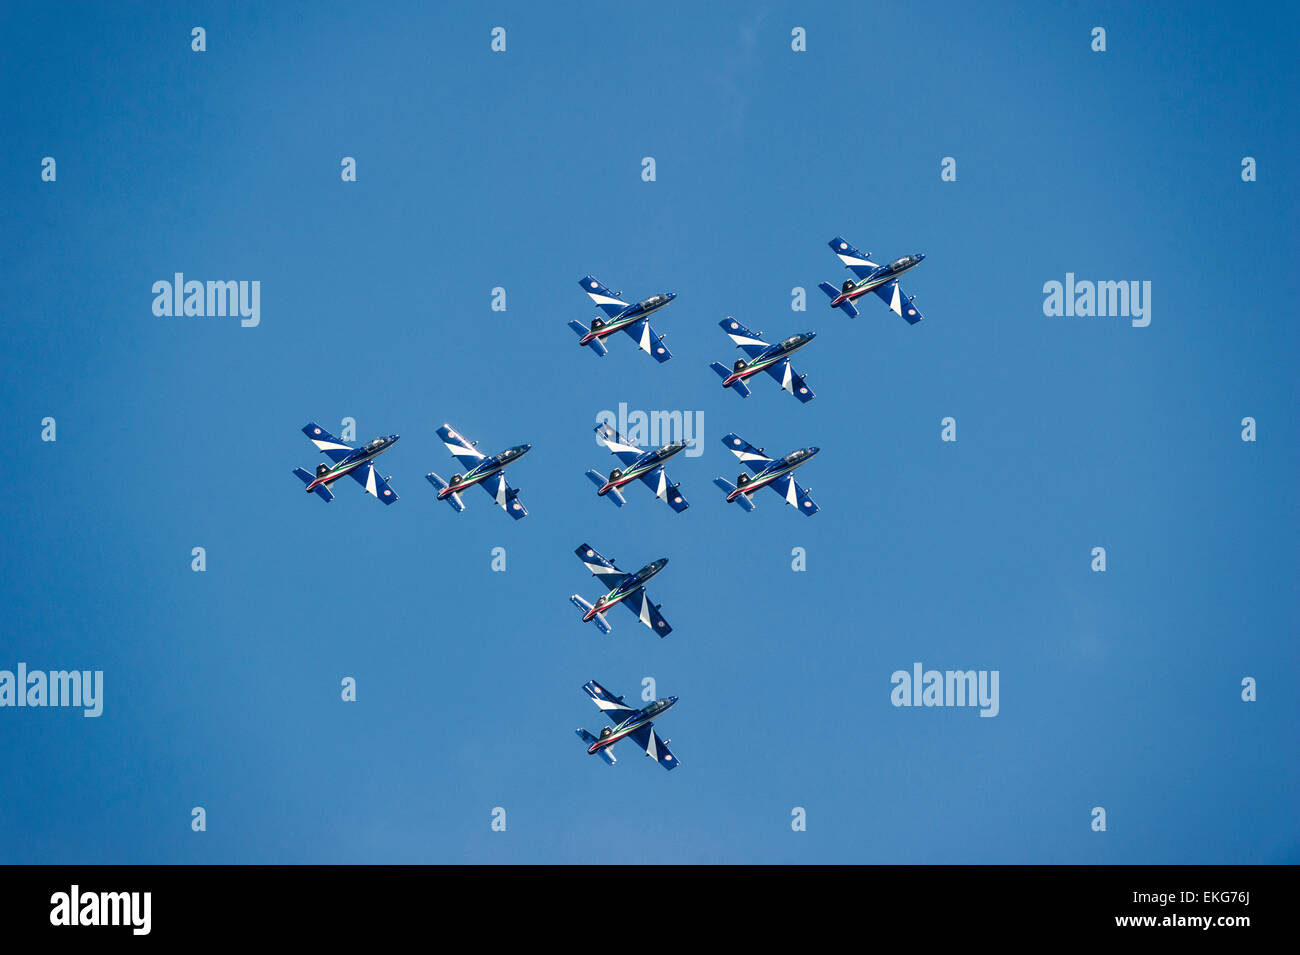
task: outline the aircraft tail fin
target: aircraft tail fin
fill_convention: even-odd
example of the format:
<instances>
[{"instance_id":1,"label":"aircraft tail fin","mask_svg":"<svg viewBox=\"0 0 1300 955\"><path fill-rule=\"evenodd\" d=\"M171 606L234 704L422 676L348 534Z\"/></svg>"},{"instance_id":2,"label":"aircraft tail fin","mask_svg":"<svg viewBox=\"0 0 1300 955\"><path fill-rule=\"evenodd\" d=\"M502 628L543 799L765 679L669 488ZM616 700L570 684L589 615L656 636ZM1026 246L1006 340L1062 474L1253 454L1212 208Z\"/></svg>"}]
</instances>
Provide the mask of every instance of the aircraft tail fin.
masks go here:
<instances>
[{"instance_id":1,"label":"aircraft tail fin","mask_svg":"<svg viewBox=\"0 0 1300 955\"><path fill-rule=\"evenodd\" d=\"M334 496L332 492L326 485L322 484L314 488L312 492L327 502L332 501ZM301 468L295 468L293 472L304 484L309 486L315 479L313 475Z\"/></svg>"},{"instance_id":2,"label":"aircraft tail fin","mask_svg":"<svg viewBox=\"0 0 1300 955\"><path fill-rule=\"evenodd\" d=\"M613 746L608 746L596 752L608 765L613 765L618 761L612 752ZM575 729L575 732L586 744L590 745L598 741L598 737L583 728Z\"/></svg>"},{"instance_id":3,"label":"aircraft tail fin","mask_svg":"<svg viewBox=\"0 0 1300 955\"><path fill-rule=\"evenodd\" d=\"M603 613L594 614L592 620L602 632L607 635L612 633L612 627L608 622ZM586 614L593 610L593 605L579 595L575 594L570 597L571 602Z\"/></svg>"},{"instance_id":4,"label":"aircraft tail fin","mask_svg":"<svg viewBox=\"0 0 1300 955\"><path fill-rule=\"evenodd\" d=\"M725 386L735 391L743 397L750 397L751 391L743 380L737 380L731 384ZM712 362L710 366L724 381L731 376L732 372L727 369L724 365L718 362Z\"/></svg>"},{"instance_id":5,"label":"aircraft tail fin","mask_svg":"<svg viewBox=\"0 0 1300 955\"><path fill-rule=\"evenodd\" d=\"M604 344L600 339L594 338L586 345L600 357L604 357L608 354L608 350ZM586 336L590 330L580 322L575 320L568 323L569 327L581 338Z\"/></svg>"},{"instance_id":6,"label":"aircraft tail fin","mask_svg":"<svg viewBox=\"0 0 1300 955\"><path fill-rule=\"evenodd\" d=\"M859 314L854 304L846 299L839 304L831 306L842 310L849 318L856 318ZM832 285L823 281L819 286L828 296L833 302L840 297L842 293Z\"/></svg>"},{"instance_id":7,"label":"aircraft tail fin","mask_svg":"<svg viewBox=\"0 0 1300 955\"><path fill-rule=\"evenodd\" d=\"M448 488L449 484L436 473L429 472L426 477L430 484L434 486L440 493ZM452 493L445 498L452 507L458 512L464 512L465 506L459 493Z\"/></svg>"},{"instance_id":8,"label":"aircraft tail fin","mask_svg":"<svg viewBox=\"0 0 1300 955\"><path fill-rule=\"evenodd\" d=\"M603 495L610 499L616 506L621 507L627 502L618 488L612 488ZM598 489L603 488L607 482L604 476L594 470L587 470L586 475Z\"/></svg>"},{"instance_id":9,"label":"aircraft tail fin","mask_svg":"<svg viewBox=\"0 0 1300 955\"><path fill-rule=\"evenodd\" d=\"M738 504L747 512L751 512L756 508L750 496L742 493L735 496L734 501ZM714 484L726 492L729 498L737 489L737 486L719 477L714 479Z\"/></svg>"}]
</instances>

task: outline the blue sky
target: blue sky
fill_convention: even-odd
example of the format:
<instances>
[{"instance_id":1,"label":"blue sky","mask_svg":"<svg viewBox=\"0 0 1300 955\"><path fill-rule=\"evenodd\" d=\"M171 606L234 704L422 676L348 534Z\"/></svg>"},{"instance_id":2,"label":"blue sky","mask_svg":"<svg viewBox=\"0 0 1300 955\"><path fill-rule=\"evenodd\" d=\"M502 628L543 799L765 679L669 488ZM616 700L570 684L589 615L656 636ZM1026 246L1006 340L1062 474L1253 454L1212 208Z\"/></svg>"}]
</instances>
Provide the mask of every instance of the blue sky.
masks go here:
<instances>
[{"instance_id":1,"label":"blue sky","mask_svg":"<svg viewBox=\"0 0 1300 955\"><path fill-rule=\"evenodd\" d=\"M1216 863L1300 861L1297 671L1296 241L1296 9L1280 4L1089 5L676 5L549 6L135 5L4 8L3 254L0 407L10 450L0 505L0 668L104 670L104 714L0 708L0 860L11 862L887 862ZM621 511L596 498L582 471L614 466L592 437L597 411L632 407L703 412L705 453L670 468L693 506L679 517L635 487ZM682 701L659 725L683 764L668 775L625 745L617 768L586 757L572 729L601 725L581 685L592 677L635 699L645 676ZM298 429L355 417L359 438L402 433L382 462L402 500L386 509L349 484L329 506L305 496L290 469L320 460ZM461 515L435 500L423 474L455 470L433 430L447 420L491 450L530 441L534 450L510 472L531 514L513 523L476 492ZM732 429L777 453L814 444L824 451L801 475L823 510L807 520L767 493L752 515L724 505L711 479L739 469L718 439ZM569 593L598 594L572 549L585 540L630 568L669 556L651 591L676 631L662 642L617 609L610 638L580 623ZM846 275L825 244L839 232L881 260L923 250L928 259L904 281L927 320L910 328L872 297L856 321L829 310L815 285ZM661 367L621 340L599 361L564 326L593 314L576 281L588 271L630 296L680 293L656 321L675 357ZM765 380L742 402L706 366L736 355L716 323L728 314L772 336L818 331L797 363L819 396L803 407ZM153 316L151 285L180 271L191 278L260 280L262 322ZM891 706L891 673L926 667L1000 671L1000 712ZM1044 316L1042 287L1066 276L1152 282L1152 322ZM357 158L358 182L340 181L341 157ZM358 680L358 702L340 702L342 677ZM1090 572L1092 547L1107 548L1107 572ZM207 548L207 572L191 572L191 547ZM490 52L492 27L506 27L507 52ZM1257 158L1258 182L1241 181L1243 156ZM957 442L939 441L943 417L957 419ZM190 51L193 26L206 27L207 52ZM207 809L207 832L190 831L193 806ZM807 312L791 311L793 287L809 290ZM1107 29L1107 52L1090 50L1092 27ZM1258 701L1240 700L1242 678L1258 680ZM1239 439L1244 416L1257 419L1258 441ZM40 181L44 156L57 159L57 182ZM791 571L791 548L806 548L807 572ZM1106 808L1107 832L1090 831L1094 806ZM807 52L791 51L793 27L807 29ZM57 419L57 442L41 441L43 417Z\"/></svg>"}]
</instances>

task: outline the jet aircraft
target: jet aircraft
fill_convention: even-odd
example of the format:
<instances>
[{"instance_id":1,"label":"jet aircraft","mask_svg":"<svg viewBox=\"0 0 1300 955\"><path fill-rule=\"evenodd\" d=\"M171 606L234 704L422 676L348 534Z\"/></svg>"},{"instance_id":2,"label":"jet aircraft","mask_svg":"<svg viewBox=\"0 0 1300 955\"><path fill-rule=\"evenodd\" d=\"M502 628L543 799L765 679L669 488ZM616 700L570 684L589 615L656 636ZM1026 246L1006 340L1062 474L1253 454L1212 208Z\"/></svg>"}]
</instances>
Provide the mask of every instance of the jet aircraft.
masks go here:
<instances>
[{"instance_id":1,"label":"jet aircraft","mask_svg":"<svg viewBox=\"0 0 1300 955\"><path fill-rule=\"evenodd\" d=\"M913 325L921 321L923 317L913 304L913 297L903 293L898 283L898 277L921 263L926 257L921 253L902 257L886 265L880 265L869 260L870 252L864 255L839 235L827 243L850 271L856 276L856 280L846 280L838 291L829 283L822 282L819 286L831 299L830 307L842 309L851 319L859 314L853 301L868 292L874 292L897 314Z\"/></svg>"},{"instance_id":2,"label":"jet aircraft","mask_svg":"<svg viewBox=\"0 0 1300 955\"><path fill-rule=\"evenodd\" d=\"M608 353L603 340L618 331L624 331L638 343L638 347L661 363L672 357L660 338L649 325L648 317L674 300L677 293L666 293L655 295L632 305L620 299L621 293L613 293L590 274L580 280L580 284L594 302L605 314L605 318L595 317L589 327L577 321L569 321L569 326L580 338L579 344L590 348L602 358Z\"/></svg>"},{"instance_id":3,"label":"jet aircraft","mask_svg":"<svg viewBox=\"0 0 1300 955\"><path fill-rule=\"evenodd\" d=\"M458 513L466 509L459 492L478 484L491 495L499 506L515 519L526 517L528 512L518 497L518 491L507 484L504 469L530 450L531 444L515 446L487 457L477 449L477 444L457 432L445 423L436 432L459 463L466 469L464 473L455 473L449 483L431 471L425 477L438 491L438 500L447 500Z\"/></svg>"},{"instance_id":4,"label":"jet aircraft","mask_svg":"<svg viewBox=\"0 0 1300 955\"><path fill-rule=\"evenodd\" d=\"M761 332L753 332L730 316L718 324L749 358L738 358L730 371L722 363L713 362L710 367L723 379L722 386L733 390L743 397L749 397L750 391L745 380L764 370L780 384L782 388L804 403L811 401L815 396L802 375L794 371L790 362L790 355L811 342L817 335L813 332L797 333L775 344L763 341Z\"/></svg>"},{"instance_id":5,"label":"jet aircraft","mask_svg":"<svg viewBox=\"0 0 1300 955\"><path fill-rule=\"evenodd\" d=\"M622 602L641 622L662 637L670 633L672 628L659 612L660 606L652 602L643 586L667 564L667 558L662 558L647 565L634 573L627 573L617 568L612 560L604 558L586 543L574 550L591 573L610 589L593 604L576 594L571 596L570 601L584 612L583 622L593 621L605 635L613 631L604 614L606 610Z\"/></svg>"},{"instance_id":6,"label":"jet aircraft","mask_svg":"<svg viewBox=\"0 0 1300 955\"><path fill-rule=\"evenodd\" d=\"M607 478L595 470L587 470L586 475L597 487L597 495L606 497L621 508L626 502L620 489L638 478L678 514L690 506L680 493L678 484L669 482L664 466L668 460L686 448L685 441L672 442L657 449L646 451L632 444L607 424L602 423L594 428L598 438L621 462L621 466L612 470Z\"/></svg>"},{"instance_id":7,"label":"jet aircraft","mask_svg":"<svg viewBox=\"0 0 1300 955\"><path fill-rule=\"evenodd\" d=\"M588 745L588 755L598 755L612 766L617 761L612 751L618 741L630 737L651 757L667 770L675 769L679 762L666 746L671 740L661 740L653 728L653 721L677 703L678 697L672 696L654 701L639 709L626 705L624 697L614 695L593 680L584 685L584 689L602 713L613 725L604 727L597 737L582 727L574 731Z\"/></svg>"},{"instance_id":8,"label":"jet aircraft","mask_svg":"<svg viewBox=\"0 0 1300 955\"><path fill-rule=\"evenodd\" d=\"M319 463L314 476L300 467L292 471L306 486L306 491L317 495L327 502L334 498L330 485L343 475L350 475L370 494L386 504L393 504L399 497L386 482L391 478L380 477L372 462L377 456L390 448L400 437L396 434L376 438L362 447L354 450L312 421L303 427L303 432L332 463Z\"/></svg>"},{"instance_id":9,"label":"jet aircraft","mask_svg":"<svg viewBox=\"0 0 1300 955\"><path fill-rule=\"evenodd\" d=\"M755 505L751 497L761 487L770 487L803 514L810 516L819 510L808 489L799 486L793 479L792 472L810 460L821 450L816 447L801 448L779 459L768 457L763 449L754 447L733 432L722 438L724 444L753 472L753 476L742 473L738 476L735 486L720 476L714 480L715 485L727 492L727 502L735 502L748 512L753 512Z\"/></svg>"}]
</instances>

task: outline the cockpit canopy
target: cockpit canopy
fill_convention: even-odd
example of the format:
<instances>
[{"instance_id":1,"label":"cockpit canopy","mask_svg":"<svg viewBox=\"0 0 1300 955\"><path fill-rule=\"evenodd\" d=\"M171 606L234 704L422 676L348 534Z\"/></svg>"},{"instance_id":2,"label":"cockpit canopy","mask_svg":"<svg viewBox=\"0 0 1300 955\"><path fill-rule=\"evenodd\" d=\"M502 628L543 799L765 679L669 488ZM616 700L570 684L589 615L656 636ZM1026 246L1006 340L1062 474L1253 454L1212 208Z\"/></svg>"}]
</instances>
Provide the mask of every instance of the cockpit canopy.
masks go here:
<instances>
[{"instance_id":1,"label":"cockpit canopy","mask_svg":"<svg viewBox=\"0 0 1300 955\"><path fill-rule=\"evenodd\" d=\"M649 298L640 303L642 307L651 307L659 304L667 299L665 295L659 294L661 295L656 295Z\"/></svg>"},{"instance_id":2,"label":"cockpit canopy","mask_svg":"<svg viewBox=\"0 0 1300 955\"><path fill-rule=\"evenodd\" d=\"M371 441L365 446L365 450L375 450L381 448L387 443L387 439L383 437L377 437Z\"/></svg>"},{"instance_id":3,"label":"cockpit canopy","mask_svg":"<svg viewBox=\"0 0 1300 955\"><path fill-rule=\"evenodd\" d=\"M801 335L794 335L782 341L782 345L788 347L798 344L802 337Z\"/></svg>"},{"instance_id":4,"label":"cockpit canopy","mask_svg":"<svg viewBox=\"0 0 1300 955\"><path fill-rule=\"evenodd\" d=\"M912 256L905 256L894 261L890 266L891 269L905 268L911 265L913 261Z\"/></svg>"}]
</instances>

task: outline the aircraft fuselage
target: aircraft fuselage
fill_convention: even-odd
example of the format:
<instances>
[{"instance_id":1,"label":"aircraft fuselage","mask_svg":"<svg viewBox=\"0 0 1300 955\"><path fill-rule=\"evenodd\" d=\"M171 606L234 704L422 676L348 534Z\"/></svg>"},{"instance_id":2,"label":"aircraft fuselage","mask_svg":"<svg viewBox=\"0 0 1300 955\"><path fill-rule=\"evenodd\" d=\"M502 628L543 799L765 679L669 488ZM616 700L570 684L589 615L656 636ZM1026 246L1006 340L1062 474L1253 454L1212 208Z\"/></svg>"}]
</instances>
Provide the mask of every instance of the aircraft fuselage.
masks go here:
<instances>
[{"instance_id":1,"label":"aircraft fuselage","mask_svg":"<svg viewBox=\"0 0 1300 955\"><path fill-rule=\"evenodd\" d=\"M598 495L603 495L614 489L622 487L659 467L686 448L685 442L673 442L660 448L643 454L634 461L616 478L609 479L598 491Z\"/></svg>"},{"instance_id":2,"label":"aircraft fuselage","mask_svg":"<svg viewBox=\"0 0 1300 955\"><path fill-rule=\"evenodd\" d=\"M757 473L749 480L728 494L727 501L732 502L741 494L751 494L758 489L769 485L802 466L818 453L820 449L816 447L810 447L797 450L782 458L774 461Z\"/></svg>"},{"instance_id":3,"label":"aircraft fuselage","mask_svg":"<svg viewBox=\"0 0 1300 955\"><path fill-rule=\"evenodd\" d=\"M611 318L603 319L600 326L592 329L579 341L579 345L588 345L591 341L601 339L638 321L647 317L673 301L677 294L671 292L653 296L641 302L631 305Z\"/></svg>"},{"instance_id":4,"label":"aircraft fuselage","mask_svg":"<svg viewBox=\"0 0 1300 955\"><path fill-rule=\"evenodd\" d=\"M447 487L439 490L437 497L441 500L483 481L502 471L505 467L519 459L531 449L531 443L507 449L497 454L485 457L458 481L449 483Z\"/></svg>"},{"instance_id":5,"label":"aircraft fuselage","mask_svg":"<svg viewBox=\"0 0 1300 955\"><path fill-rule=\"evenodd\" d=\"M816 333L810 331L793 336L766 349L747 362L744 367L733 373L723 381L723 387L728 387L737 381L743 380L768 368L787 358L816 338Z\"/></svg>"},{"instance_id":6,"label":"aircraft fuselage","mask_svg":"<svg viewBox=\"0 0 1300 955\"><path fill-rule=\"evenodd\" d=\"M632 714L614 727L606 727L597 740L589 746L587 753L593 755L610 746L656 719L673 706L679 698L672 696L667 698L655 701L646 707Z\"/></svg>"},{"instance_id":7,"label":"aircraft fuselage","mask_svg":"<svg viewBox=\"0 0 1300 955\"><path fill-rule=\"evenodd\" d=\"M617 586L597 600L594 606L584 614L583 621L587 622L611 607L621 602L636 591L663 569L668 562L668 558L662 558L647 565L637 572L626 575Z\"/></svg>"},{"instance_id":8,"label":"aircraft fuselage","mask_svg":"<svg viewBox=\"0 0 1300 955\"><path fill-rule=\"evenodd\" d=\"M395 434L385 437L379 437L354 451L322 472L318 471L317 477L306 486L306 491L310 493L320 486L326 486L369 462L388 449L399 439L400 435Z\"/></svg>"},{"instance_id":9,"label":"aircraft fuselage","mask_svg":"<svg viewBox=\"0 0 1300 955\"><path fill-rule=\"evenodd\" d=\"M926 254L918 253L913 255L903 257L887 265L880 266L865 277L850 285L836 298L832 300L831 307L837 307L846 301L852 301L864 294L871 292L893 280L920 264Z\"/></svg>"}]
</instances>

